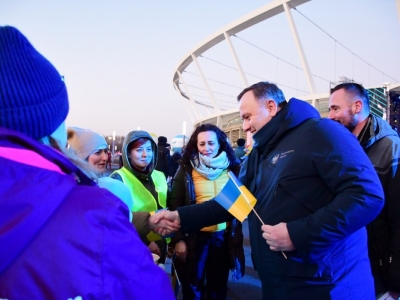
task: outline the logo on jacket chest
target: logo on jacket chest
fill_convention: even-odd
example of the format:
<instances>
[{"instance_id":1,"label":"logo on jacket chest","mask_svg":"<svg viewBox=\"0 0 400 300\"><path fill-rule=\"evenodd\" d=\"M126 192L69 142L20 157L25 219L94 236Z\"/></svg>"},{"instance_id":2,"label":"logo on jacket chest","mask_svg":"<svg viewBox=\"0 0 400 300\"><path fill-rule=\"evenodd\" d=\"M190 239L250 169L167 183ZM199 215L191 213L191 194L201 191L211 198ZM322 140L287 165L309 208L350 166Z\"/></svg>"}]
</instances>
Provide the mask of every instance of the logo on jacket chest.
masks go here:
<instances>
[{"instance_id":1,"label":"logo on jacket chest","mask_svg":"<svg viewBox=\"0 0 400 300\"><path fill-rule=\"evenodd\" d=\"M271 163L274 164L278 161L280 154L277 154L273 156L271 160Z\"/></svg>"},{"instance_id":2,"label":"logo on jacket chest","mask_svg":"<svg viewBox=\"0 0 400 300\"><path fill-rule=\"evenodd\" d=\"M284 158L289 154L293 152L294 152L294 150L290 150L285 152L284 152L277 154L276 154L272 157L271 162L272 164L276 164L280 158L281 159Z\"/></svg>"}]
</instances>

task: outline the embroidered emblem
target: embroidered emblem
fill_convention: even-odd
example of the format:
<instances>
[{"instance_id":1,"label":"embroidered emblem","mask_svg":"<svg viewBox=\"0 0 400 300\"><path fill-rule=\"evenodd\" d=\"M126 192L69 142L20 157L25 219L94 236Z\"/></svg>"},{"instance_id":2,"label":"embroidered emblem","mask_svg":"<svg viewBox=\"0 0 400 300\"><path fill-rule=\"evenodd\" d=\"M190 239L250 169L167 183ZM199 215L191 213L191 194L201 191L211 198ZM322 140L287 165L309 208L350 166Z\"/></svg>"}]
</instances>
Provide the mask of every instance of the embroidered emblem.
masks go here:
<instances>
[{"instance_id":1,"label":"embroidered emblem","mask_svg":"<svg viewBox=\"0 0 400 300\"><path fill-rule=\"evenodd\" d=\"M275 164L278 160L280 155L279 154L275 154L277 155L273 156L272 161L271 159L272 164Z\"/></svg>"}]
</instances>

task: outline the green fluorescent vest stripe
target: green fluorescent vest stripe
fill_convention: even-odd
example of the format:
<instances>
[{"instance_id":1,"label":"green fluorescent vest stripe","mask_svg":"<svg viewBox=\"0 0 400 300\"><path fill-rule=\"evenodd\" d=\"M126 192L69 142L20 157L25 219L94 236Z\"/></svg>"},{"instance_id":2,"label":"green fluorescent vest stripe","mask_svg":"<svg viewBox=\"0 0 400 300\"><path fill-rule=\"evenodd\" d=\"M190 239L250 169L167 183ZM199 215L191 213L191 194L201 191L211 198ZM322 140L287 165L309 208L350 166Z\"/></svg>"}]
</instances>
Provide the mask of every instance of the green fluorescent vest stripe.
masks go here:
<instances>
[{"instance_id":1,"label":"green fluorescent vest stripe","mask_svg":"<svg viewBox=\"0 0 400 300\"><path fill-rule=\"evenodd\" d=\"M121 176L123 181L125 185L127 185L131 193L134 203L133 212L141 211L146 212L152 212L157 210L158 208L156 201L153 196L133 174L127 169L124 167L114 172L117 173ZM153 170L151 177L154 183L155 187L158 194L158 199L160 206L164 208L166 207L167 185L165 177L163 173L156 170Z\"/></svg>"}]
</instances>

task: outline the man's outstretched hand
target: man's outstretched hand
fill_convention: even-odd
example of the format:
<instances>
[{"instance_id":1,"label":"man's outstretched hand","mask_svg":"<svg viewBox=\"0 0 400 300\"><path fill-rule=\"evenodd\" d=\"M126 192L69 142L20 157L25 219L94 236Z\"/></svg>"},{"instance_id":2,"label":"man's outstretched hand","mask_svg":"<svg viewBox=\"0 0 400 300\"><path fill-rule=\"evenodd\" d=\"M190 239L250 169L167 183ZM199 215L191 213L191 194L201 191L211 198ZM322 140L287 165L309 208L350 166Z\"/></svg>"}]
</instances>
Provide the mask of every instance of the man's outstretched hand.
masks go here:
<instances>
[{"instance_id":1,"label":"man's outstretched hand","mask_svg":"<svg viewBox=\"0 0 400 300\"><path fill-rule=\"evenodd\" d=\"M180 228L180 222L179 215L177 211L162 210L150 216L149 221L149 225L150 229L154 231L156 233L162 236L165 236L170 234L176 231Z\"/></svg>"}]
</instances>

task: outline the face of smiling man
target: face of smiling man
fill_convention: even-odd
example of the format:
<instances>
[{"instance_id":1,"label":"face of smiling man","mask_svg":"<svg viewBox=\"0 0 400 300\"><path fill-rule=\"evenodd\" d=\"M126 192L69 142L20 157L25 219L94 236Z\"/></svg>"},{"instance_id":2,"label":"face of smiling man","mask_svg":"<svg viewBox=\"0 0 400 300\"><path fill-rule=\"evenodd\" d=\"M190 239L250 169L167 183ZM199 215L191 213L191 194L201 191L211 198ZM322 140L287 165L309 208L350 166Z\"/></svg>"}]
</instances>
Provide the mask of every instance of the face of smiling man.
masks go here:
<instances>
[{"instance_id":1,"label":"face of smiling man","mask_svg":"<svg viewBox=\"0 0 400 300\"><path fill-rule=\"evenodd\" d=\"M340 123L352 132L353 132L359 121L357 115L360 111L359 102L361 102L360 100L356 101L352 101L350 94L343 89L339 89L331 94L329 101L329 111L328 118L329 118Z\"/></svg>"},{"instance_id":2,"label":"face of smiling man","mask_svg":"<svg viewBox=\"0 0 400 300\"><path fill-rule=\"evenodd\" d=\"M277 112L277 108L276 103L272 100L259 101L254 95L252 90L250 90L241 97L239 105L239 109L240 115L243 121L243 129L245 132L249 131L253 134L259 130L271 120L275 116Z\"/></svg>"}]
</instances>

